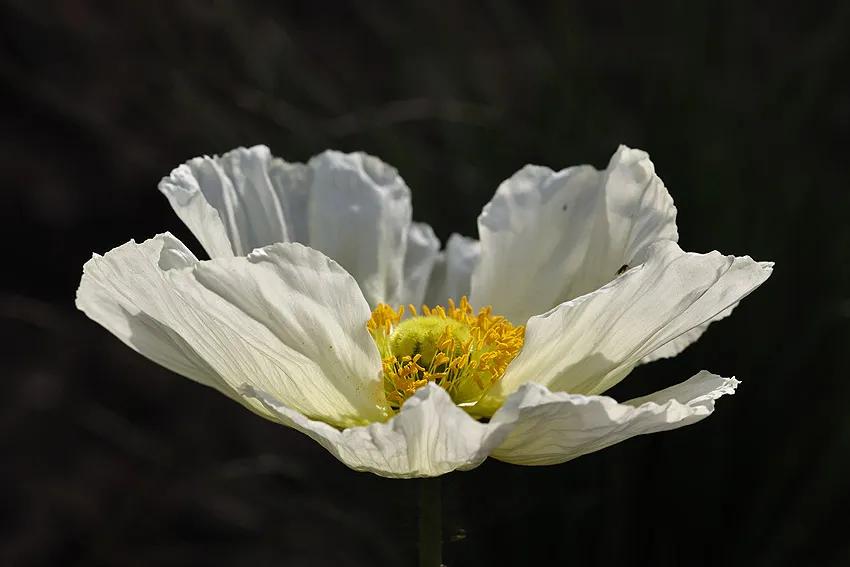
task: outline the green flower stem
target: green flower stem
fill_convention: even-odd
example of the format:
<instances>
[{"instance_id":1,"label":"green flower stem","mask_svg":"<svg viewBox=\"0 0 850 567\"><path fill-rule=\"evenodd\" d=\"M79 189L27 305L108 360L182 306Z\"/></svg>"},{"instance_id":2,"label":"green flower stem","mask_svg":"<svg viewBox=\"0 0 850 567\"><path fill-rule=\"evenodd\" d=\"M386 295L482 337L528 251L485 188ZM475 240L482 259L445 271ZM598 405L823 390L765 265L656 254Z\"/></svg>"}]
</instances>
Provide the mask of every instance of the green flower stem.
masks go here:
<instances>
[{"instance_id":1,"label":"green flower stem","mask_svg":"<svg viewBox=\"0 0 850 567\"><path fill-rule=\"evenodd\" d=\"M420 486L419 507L419 567L442 567L442 517L441 494L441 477L419 479Z\"/></svg>"}]
</instances>

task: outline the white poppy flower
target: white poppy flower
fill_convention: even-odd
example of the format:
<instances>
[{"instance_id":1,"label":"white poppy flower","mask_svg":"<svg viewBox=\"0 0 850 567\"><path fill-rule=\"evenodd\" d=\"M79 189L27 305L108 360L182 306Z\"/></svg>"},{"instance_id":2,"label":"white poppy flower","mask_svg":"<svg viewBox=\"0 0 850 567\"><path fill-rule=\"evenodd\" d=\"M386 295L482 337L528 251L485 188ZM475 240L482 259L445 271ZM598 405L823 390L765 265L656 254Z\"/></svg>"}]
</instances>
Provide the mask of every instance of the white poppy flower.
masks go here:
<instances>
[{"instance_id":1,"label":"white poppy flower","mask_svg":"<svg viewBox=\"0 0 850 567\"><path fill-rule=\"evenodd\" d=\"M739 382L703 371L676 386L623 403L602 395L642 362L675 355L770 276L772 264L741 257L687 253L678 248L674 204L645 152L621 146L603 172L586 165L558 171L528 165L502 184L479 218L479 241L453 234L443 251L429 225L411 222L410 191L396 170L372 156L328 151L303 164L289 164L261 146L190 160L161 181L160 189L212 259L201 261L170 233L139 243L132 241L86 263L76 305L133 349L169 369L220 391L258 414L309 435L349 467L391 477L425 477L474 468L489 456L511 463L537 465L560 463L640 434L672 429L706 418L718 397L733 393ZM433 308L400 307L426 302Z\"/></svg>"}]
</instances>

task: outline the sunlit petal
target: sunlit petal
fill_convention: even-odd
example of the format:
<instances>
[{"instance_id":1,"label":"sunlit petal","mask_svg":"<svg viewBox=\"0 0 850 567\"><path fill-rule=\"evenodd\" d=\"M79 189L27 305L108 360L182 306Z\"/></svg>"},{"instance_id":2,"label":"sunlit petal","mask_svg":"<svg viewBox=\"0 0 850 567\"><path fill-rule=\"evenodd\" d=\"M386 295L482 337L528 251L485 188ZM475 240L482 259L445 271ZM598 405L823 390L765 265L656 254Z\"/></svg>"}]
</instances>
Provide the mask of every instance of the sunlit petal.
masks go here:
<instances>
[{"instance_id":1,"label":"sunlit petal","mask_svg":"<svg viewBox=\"0 0 850 567\"><path fill-rule=\"evenodd\" d=\"M599 288L635 263L635 259L652 243L660 239L676 240L678 236L675 222L676 210L664 184L655 173L654 166L645 152L621 146L612 158L606 170L599 171L590 166L576 166L556 172L541 166L527 166L501 184L492 200L484 208L478 222L481 245L481 261L472 276L472 304L477 305L492 305L496 311L518 323L564 302Z\"/></svg>"},{"instance_id":2,"label":"sunlit petal","mask_svg":"<svg viewBox=\"0 0 850 567\"><path fill-rule=\"evenodd\" d=\"M435 262L426 294L426 303L433 305L445 305L449 298L459 303L460 297L470 294L470 279L473 271L478 263L480 254L480 245L477 240L465 237L458 234L452 234L446 244L445 250L441 252Z\"/></svg>"},{"instance_id":3,"label":"sunlit petal","mask_svg":"<svg viewBox=\"0 0 850 567\"><path fill-rule=\"evenodd\" d=\"M494 399L502 398L525 382L534 382L545 385L552 391L591 394L603 392L621 380L640 360L684 334L714 318L739 301L766 280L771 272L771 264L755 262L748 257L725 256L717 252L706 254L685 253L674 242L664 241L652 245L645 262L599 290L563 304L544 314L533 317L528 321L523 349L510 366L492 394Z\"/></svg>"},{"instance_id":4,"label":"sunlit petal","mask_svg":"<svg viewBox=\"0 0 850 567\"><path fill-rule=\"evenodd\" d=\"M511 403L519 399L518 410L508 405L509 421L514 420L513 432L491 453L495 458L512 463L527 465L548 465L560 463L599 450L637 435L670 430L697 422L713 413L715 400L724 395L733 394L738 382L733 378L725 378L703 371L684 382L646 397L620 403L606 396L589 396L551 391L537 384L526 384L511 396ZM497 423L504 419L500 410L491 421Z\"/></svg>"},{"instance_id":5,"label":"sunlit petal","mask_svg":"<svg viewBox=\"0 0 850 567\"><path fill-rule=\"evenodd\" d=\"M486 458L493 448L503 441L512 424L510 420L497 424L480 423L456 406L444 389L430 383L419 390L405 402L399 413L387 422L346 429L341 431L320 422L309 420L268 394L250 386L243 389L244 395L261 401L280 423L299 430L318 442L342 462L355 470L369 471L382 476L400 478L437 476L457 469L466 470L476 467Z\"/></svg>"},{"instance_id":6,"label":"sunlit petal","mask_svg":"<svg viewBox=\"0 0 850 567\"><path fill-rule=\"evenodd\" d=\"M140 244L129 243L87 263L78 294L78 306L120 338L150 358L165 363L181 351L187 356L166 366L235 397L235 390L247 382L266 389L302 413L337 424L366 422L383 418L379 355L363 324L370 310L352 277L322 254L298 244L280 244L259 250L247 257L223 258L202 262L183 261L185 268L165 263L183 248L169 235L163 235ZM172 350L156 349L160 344L132 335L142 321L145 329L165 330L164 338L180 337L168 343Z\"/></svg>"}]
</instances>

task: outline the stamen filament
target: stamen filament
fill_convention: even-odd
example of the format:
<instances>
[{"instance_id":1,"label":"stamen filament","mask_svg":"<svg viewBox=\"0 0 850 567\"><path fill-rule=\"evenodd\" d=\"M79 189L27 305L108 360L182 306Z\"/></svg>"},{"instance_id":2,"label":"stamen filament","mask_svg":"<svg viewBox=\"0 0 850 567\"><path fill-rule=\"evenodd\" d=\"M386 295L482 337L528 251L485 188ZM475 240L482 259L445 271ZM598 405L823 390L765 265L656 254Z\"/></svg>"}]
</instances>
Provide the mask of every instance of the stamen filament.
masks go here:
<instances>
[{"instance_id":1,"label":"stamen filament","mask_svg":"<svg viewBox=\"0 0 850 567\"><path fill-rule=\"evenodd\" d=\"M483 307L475 314L467 298L463 297L458 305L450 298L447 307L421 305L421 312L413 305L399 306L396 310L385 304L379 304L366 324L382 355L386 399L392 408L397 410L416 390L431 382L443 387L459 405L472 406L503 374L508 365L522 348L525 330L523 326L514 326L503 317L492 315L492 307Z\"/></svg>"}]
</instances>

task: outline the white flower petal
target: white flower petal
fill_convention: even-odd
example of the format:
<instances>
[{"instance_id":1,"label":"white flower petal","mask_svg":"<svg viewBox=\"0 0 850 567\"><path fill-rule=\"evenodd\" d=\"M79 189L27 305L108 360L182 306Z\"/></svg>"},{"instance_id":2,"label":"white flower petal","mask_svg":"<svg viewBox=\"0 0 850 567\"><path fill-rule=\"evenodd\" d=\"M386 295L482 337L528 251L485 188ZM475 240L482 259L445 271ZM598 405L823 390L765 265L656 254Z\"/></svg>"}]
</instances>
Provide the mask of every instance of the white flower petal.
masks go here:
<instances>
[{"instance_id":1,"label":"white flower petal","mask_svg":"<svg viewBox=\"0 0 850 567\"><path fill-rule=\"evenodd\" d=\"M662 239L676 240L678 236L675 222L676 210L672 200L646 153L620 146L604 172L589 166L576 166L556 172L544 167L527 166L501 184L492 200L484 208L478 222L481 242L481 261L472 276L472 303L477 306L492 305L495 311L516 323L522 323L530 316L544 312L556 305L594 290L615 278L623 266L634 265L635 259L650 243Z\"/></svg>"},{"instance_id":2,"label":"white flower petal","mask_svg":"<svg viewBox=\"0 0 850 567\"><path fill-rule=\"evenodd\" d=\"M272 244L279 241L299 242L303 244L309 244L308 212L313 178L313 173L310 167L302 163L290 163L274 156L269 163L268 170L268 176L282 207L285 231L285 238L263 243L263 245Z\"/></svg>"},{"instance_id":3,"label":"white flower petal","mask_svg":"<svg viewBox=\"0 0 850 567\"><path fill-rule=\"evenodd\" d=\"M256 248L279 242L300 242L322 251L348 270L357 280L371 305L383 302L394 304L401 302L406 294L417 291L429 263L422 250L413 255L418 263L411 266L413 282L404 282L408 230L414 230L413 245L432 246L431 237L422 227L411 229L410 191L395 169L376 158L363 153L346 154L328 151L316 156L306 165L274 158L265 145L249 148L238 148L221 156L195 158L180 166L160 182L159 188L211 257L244 256Z\"/></svg>"},{"instance_id":4,"label":"white flower petal","mask_svg":"<svg viewBox=\"0 0 850 567\"><path fill-rule=\"evenodd\" d=\"M550 390L597 395L621 380L643 358L682 335L714 318L739 301L768 278L771 272L771 264L755 262L748 257L724 256L717 252L706 254L685 253L674 242L662 241L651 246L645 263L634 268L601 289L561 305L545 314L528 319L523 349L483 405L491 405L527 381L546 385Z\"/></svg>"},{"instance_id":5,"label":"white flower petal","mask_svg":"<svg viewBox=\"0 0 850 567\"><path fill-rule=\"evenodd\" d=\"M403 267L408 232L411 221L410 191L395 169L372 156L362 153L345 154L333 151L327 151L310 160L309 165L313 171L313 181L309 212L310 246L319 250L335 260L356 278L366 298L373 307L380 302L397 304L402 291Z\"/></svg>"},{"instance_id":6,"label":"white flower petal","mask_svg":"<svg viewBox=\"0 0 850 567\"><path fill-rule=\"evenodd\" d=\"M480 252L480 245L477 240L457 234L452 234L447 241L445 250L439 254L433 267L431 278L427 288L425 301L429 306L440 305L446 305L450 298L458 302L462 296L468 296L470 292L470 278L479 260Z\"/></svg>"},{"instance_id":7,"label":"white flower petal","mask_svg":"<svg viewBox=\"0 0 850 567\"><path fill-rule=\"evenodd\" d=\"M161 260L174 245L171 235L162 235L139 245L131 242L89 262L82 278L79 306L121 338L128 334L117 322L98 315L106 309L117 312L113 304L130 314L139 315L165 329L213 372L211 376L198 377L173 366L169 367L239 398L235 391L246 382L267 390L301 413L345 426L384 418L380 357L364 326L370 310L351 276L319 252L297 244L278 244L258 251L247 257L217 259L165 271ZM100 286L97 296L85 291ZM143 353L159 362L157 353ZM255 403L251 408L263 412L262 406Z\"/></svg>"},{"instance_id":8,"label":"white flower petal","mask_svg":"<svg viewBox=\"0 0 850 567\"><path fill-rule=\"evenodd\" d=\"M175 168L168 177L162 179L159 184L159 189L168 199L173 209L199 241L211 258L233 256L234 250L220 214L207 199L200 183L205 177L213 179L213 183L207 182L206 185L214 187L221 191L221 184L217 177L218 170L210 158L198 158ZM200 175L204 171L210 175Z\"/></svg>"},{"instance_id":9,"label":"white flower petal","mask_svg":"<svg viewBox=\"0 0 850 567\"><path fill-rule=\"evenodd\" d=\"M409 190L395 169L363 153L345 154L329 151L315 157L308 165L287 163L272 156L264 145L248 149L239 148L221 156L196 158L179 167L160 183L160 189L212 257L242 256L258 247L282 241L298 241L323 251L347 268L354 275L371 304L410 302L421 303L439 243L428 225L410 225L411 210Z\"/></svg>"},{"instance_id":10,"label":"white flower petal","mask_svg":"<svg viewBox=\"0 0 850 567\"><path fill-rule=\"evenodd\" d=\"M399 303L419 305L423 303L427 286L431 278L432 271L439 254L440 242L429 225L424 223L412 223L408 232L406 252L404 262L404 280L403 289Z\"/></svg>"},{"instance_id":11,"label":"white flower petal","mask_svg":"<svg viewBox=\"0 0 850 567\"><path fill-rule=\"evenodd\" d=\"M84 265L84 272L76 296L76 306L88 316L111 332L129 347L157 363L177 373L234 397L235 393L189 344L181 337L178 331L140 309L134 297L137 292L123 285L125 281L132 278L132 286L151 297L170 294L171 288L165 274L168 270L190 267L198 261L183 244L167 233L138 245L132 241L110 252L104 257L96 254Z\"/></svg>"},{"instance_id":12,"label":"white flower petal","mask_svg":"<svg viewBox=\"0 0 850 567\"><path fill-rule=\"evenodd\" d=\"M724 378L702 371L687 381L649 396L621 404L608 397L571 394L561 392L555 393L538 384L526 384L509 398L512 404L508 421L515 420L513 431L492 453L493 457L511 463L526 465L548 465L561 463L585 454L596 451L637 435L669 430L691 424L713 413L714 400L725 394L733 394L738 382L733 378ZM504 419L498 411L491 420L498 423Z\"/></svg>"},{"instance_id":13,"label":"white flower petal","mask_svg":"<svg viewBox=\"0 0 850 567\"><path fill-rule=\"evenodd\" d=\"M311 177L305 166L299 164L291 165L272 157L267 146L257 146L250 148L238 148L221 156L195 158L175 169L170 176L161 181L159 188L165 194L175 211L197 237L211 257L243 255L258 247L277 242L292 240L294 235L288 235L287 219L294 221L293 231L298 228L299 219L304 218L306 209L303 197Z\"/></svg>"},{"instance_id":14,"label":"white flower petal","mask_svg":"<svg viewBox=\"0 0 850 567\"><path fill-rule=\"evenodd\" d=\"M433 384L427 384L406 401L398 414L386 422L351 428L340 431L323 423L310 420L261 390L248 386L242 389L244 395L259 400L283 424L303 432L319 443L346 465L358 471L367 471L386 477L401 478L437 476L457 469L466 470L476 467L485 459L493 448L503 441L513 423L508 418L495 425L477 422L455 405L445 390ZM516 411L509 407L505 411L505 415L515 415Z\"/></svg>"},{"instance_id":15,"label":"white flower petal","mask_svg":"<svg viewBox=\"0 0 850 567\"><path fill-rule=\"evenodd\" d=\"M243 313L270 331L283 348L266 338L245 333L244 337L267 344L279 356L292 356L302 364L308 363L319 370L321 378L308 374L298 377L286 369L282 376L260 374L245 381L271 392L287 403L295 396L309 398L323 393L310 393L309 389L319 381L327 381L348 400L357 400L364 419L383 418L383 413L376 413L375 400L383 398L380 354L366 327L370 314L370 309L352 276L332 260L315 250L297 243L280 243L256 250L247 256L199 263L185 282L192 292L197 283L215 294L215 298L205 297L205 309L226 319Z\"/></svg>"}]
</instances>

